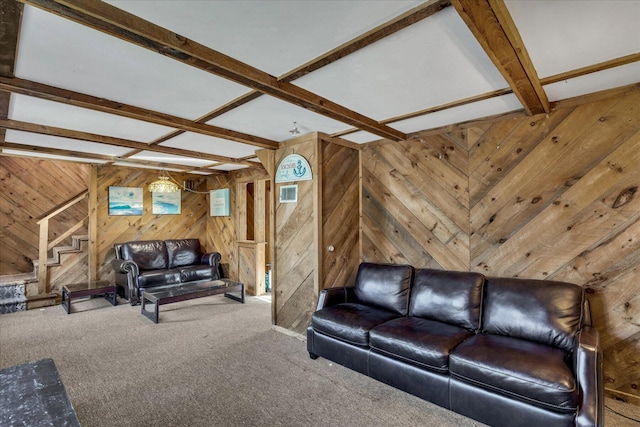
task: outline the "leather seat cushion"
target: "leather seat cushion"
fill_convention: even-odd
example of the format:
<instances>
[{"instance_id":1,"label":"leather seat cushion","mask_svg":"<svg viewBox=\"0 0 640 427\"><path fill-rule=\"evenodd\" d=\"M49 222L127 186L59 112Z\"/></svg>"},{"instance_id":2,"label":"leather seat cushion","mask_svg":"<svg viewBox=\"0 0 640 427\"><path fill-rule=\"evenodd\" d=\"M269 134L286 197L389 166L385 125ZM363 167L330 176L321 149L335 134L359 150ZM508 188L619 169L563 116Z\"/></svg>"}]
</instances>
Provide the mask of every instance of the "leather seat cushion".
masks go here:
<instances>
[{"instance_id":1,"label":"leather seat cushion","mask_svg":"<svg viewBox=\"0 0 640 427\"><path fill-rule=\"evenodd\" d=\"M561 349L538 343L502 336L483 334L478 334L458 346L450 356L450 373L455 377L481 387L512 397L517 397L529 403L552 410L569 412L577 409L577 389L574 376L566 361L569 355Z\"/></svg>"},{"instance_id":2,"label":"leather seat cushion","mask_svg":"<svg viewBox=\"0 0 640 427\"><path fill-rule=\"evenodd\" d=\"M398 314L385 310L355 303L343 303L327 307L315 312L312 316L311 324L314 329L319 332L332 337L349 343L361 346L369 346L369 331L374 327L385 322L399 317Z\"/></svg>"},{"instance_id":3,"label":"leather seat cushion","mask_svg":"<svg viewBox=\"0 0 640 427\"><path fill-rule=\"evenodd\" d=\"M370 345L373 350L424 367L441 372L447 372L449 368L449 355L455 347L466 339L473 336L473 333L465 329L449 324L427 319L410 317L403 317L386 322L373 328L370 332Z\"/></svg>"},{"instance_id":4,"label":"leather seat cushion","mask_svg":"<svg viewBox=\"0 0 640 427\"><path fill-rule=\"evenodd\" d=\"M202 253L200 243L198 239L174 239L172 240L166 240L165 242L167 250L169 264L169 268L173 268L192 265L200 264L200 258Z\"/></svg>"},{"instance_id":5,"label":"leather seat cushion","mask_svg":"<svg viewBox=\"0 0 640 427\"><path fill-rule=\"evenodd\" d=\"M180 272L177 270L153 270L141 272L138 278L138 285L140 289L145 288L154 287L178 283L180 283Z\"/></svg>"},{"instance_id":6,"label":"leather seat cushion","mask_svg":"<svg viewBox=\"0 0 640 427\"><path fill-rule=\"evenodd\" d=\"M190 266L180 267L176 269L180 272L180 282L186 282L202 280L215 280L219 278L218 271L216 267L205 265L194 265Z\"/></svg>"}]
</instances>

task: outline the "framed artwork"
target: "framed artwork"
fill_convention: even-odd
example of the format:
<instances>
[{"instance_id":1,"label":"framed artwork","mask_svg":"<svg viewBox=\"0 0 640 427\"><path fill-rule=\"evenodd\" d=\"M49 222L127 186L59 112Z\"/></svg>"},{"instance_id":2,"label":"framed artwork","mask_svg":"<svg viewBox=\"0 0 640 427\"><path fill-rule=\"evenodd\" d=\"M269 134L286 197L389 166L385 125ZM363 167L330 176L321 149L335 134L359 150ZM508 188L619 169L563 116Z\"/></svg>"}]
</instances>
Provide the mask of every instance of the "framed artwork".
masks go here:
<instances>
[{"instance_id":1,"label":"framed artwork","mask_svg":"<svg viewBox=\"0 0 640 427\"><path fill-rule=\"evenodd\" d=\"M110 186L108 190L109 192L109 215L115 216L136 215L143 215L143 188L133 187L122 187Z\"/></svg>"},{"instance_id":2,"label":"framed artwork","mask_svg":"<svg viewBox=\"0 0 640 427\"><path fill-rule=\"evenodd\" d=\"M179 190L175 192L152 192L152 214L169 215L181 214L181 191Z\"/></svg>"},{"instance_id":3,"label":"framed artwork","mask_svg":"<svg viewBox=\"0 0 640 427\"><path fill-rule=\"evenodd\" d=\"M229 188L213 190L210 191L210 216L230 216Z\"/></svg>"}]
</instances>

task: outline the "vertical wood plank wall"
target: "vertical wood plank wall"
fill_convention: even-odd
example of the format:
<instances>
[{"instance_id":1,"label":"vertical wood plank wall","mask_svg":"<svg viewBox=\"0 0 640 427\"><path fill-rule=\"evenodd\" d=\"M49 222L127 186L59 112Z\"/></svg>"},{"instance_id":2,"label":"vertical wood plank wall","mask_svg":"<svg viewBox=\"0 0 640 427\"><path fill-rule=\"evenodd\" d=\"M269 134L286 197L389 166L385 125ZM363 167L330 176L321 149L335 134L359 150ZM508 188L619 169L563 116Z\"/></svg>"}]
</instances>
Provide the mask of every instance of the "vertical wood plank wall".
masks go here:
<instances>
[{"instance_id":1,"label":"vertical wood plank wall","mask_svg":"<svg viewBox=\"0 0 640 427\"><path fill-rule=\"evenodd\" d=\"M557 110L546 116L523 117L458 127L447 132L418 134L401 143L375 143L367 145L362 151L362 256L364 261L407 263L420 267L478 271L484 274L570 281L585 287L592 306L593 320L600 333L605 355L605 388L624 396L639 396L640 366L640 267L640 94L633 94Z\"/></svg>"}]
</instances>

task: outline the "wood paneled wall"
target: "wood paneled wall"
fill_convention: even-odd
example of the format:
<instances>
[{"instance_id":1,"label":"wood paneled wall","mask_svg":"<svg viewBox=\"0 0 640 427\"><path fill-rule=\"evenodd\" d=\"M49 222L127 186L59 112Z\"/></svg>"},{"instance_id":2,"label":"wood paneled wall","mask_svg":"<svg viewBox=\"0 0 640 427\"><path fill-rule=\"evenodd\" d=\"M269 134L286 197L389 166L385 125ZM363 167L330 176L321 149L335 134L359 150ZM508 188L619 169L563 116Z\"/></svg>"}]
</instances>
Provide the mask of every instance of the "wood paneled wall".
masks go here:
<instances>
[{"instance_id":1,"label":"wood paneled wall","mask_svg":"<svg viewBox=\"0 0 640 427\"><path fill-rule=\"evenodd\" d=\"M88 166L81 163L0 156L0 233L1 248L0 253L0 275L32 272L34 267L32 261L38 259L39 228L37 224L38 217L86 190L88 181ZM87 216L87 204L86 200L77 204L62 214L57 216L50 222L49 231L51 241ZM86 234L87 230L85 227L76 234ZM62 244L70 244L70 240Z\"/></svg>"},{"instance_id":2,"label":"wood paneled wall","mask_svg":"<svg viewBox=\"0 0 640 427\"><path fill-rule=\"evenodd\" d=\"M158 179L159 171L111 166L100 166L97 175L97 227L98 275L100 279L113 279L113 271L109 262L115 257L113 248L115 243L121 243L134 240L143 240L185 238L199 238L204 250L210 250L209 242L205 239L208 214L208 195L182 191L181 213L177 215L157 215L152 213L152 195L147 189L148 184ZM109 216L108 211L108 190L109 186L136 187L143 187L143 216ZM194 181L194 190L207 192L205 177L171 172L171 176L179 182L186 180Z\"/></svg>"},{"instance_id":3,"label":"wood paneled wall","mask_svg":"<svg viewBox=\"0 0 640 427\"><path fill-rule=\"evenodd\" d=\"M251 168L232 172L226 175L216 175L207 177L207 186L209 190L228 188L230 189L230 211L231 215L228 217L208 217L206 223L206 237L208 246L221 253L223 262L228 270L229 277L233 279L239 279L238 263L237 226L236 212L237 198L237 184L240 182L251 182L255 180L266 179L270 177L263 168Z\"/></svg>"},{"instance_id":4,"label":"wood paneled wall","mask_svg":"<svg viewBox=\"0 0 640 427\"><path fill-rule=\"evenodd\" d=\"M373 143L365 147L362 154L363 185L362 254L364 261L407 263L420 267L479 271L483 274L569 281L585 287L592 306L593 320L600 333L604 350L606 389L623 397L639 398L640 373L640 293L640 193L640 94L631 94L556 110L548 115L521 117L457 127L441 133L426 132L399 143Z\"/></svg>"}]
</instances>

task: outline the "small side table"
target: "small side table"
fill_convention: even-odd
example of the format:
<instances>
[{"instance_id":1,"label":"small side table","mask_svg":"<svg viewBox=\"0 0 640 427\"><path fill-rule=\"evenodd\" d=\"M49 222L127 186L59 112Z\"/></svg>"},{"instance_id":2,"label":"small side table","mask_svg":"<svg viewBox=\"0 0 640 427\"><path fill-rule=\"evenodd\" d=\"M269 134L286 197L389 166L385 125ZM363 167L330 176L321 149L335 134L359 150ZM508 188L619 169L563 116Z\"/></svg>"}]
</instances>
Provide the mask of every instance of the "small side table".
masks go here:
<instances>
[{"instance_id":1,"label":"small side table","mask_svg":"<svg viewBox=\"0 0 640 427\"><path fill-rule=\"evenodd\" d=\"M104 295L105 299L115 306L117 305L117 288L115 284L110 284L106 281L100 281L96 282L89 282L66 285L62 286L62 306L69 315L71 311L72 299L82 297L91 296Z\"/></svg>"}]
</instances>

